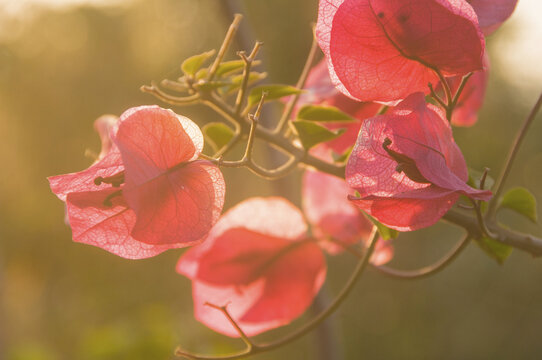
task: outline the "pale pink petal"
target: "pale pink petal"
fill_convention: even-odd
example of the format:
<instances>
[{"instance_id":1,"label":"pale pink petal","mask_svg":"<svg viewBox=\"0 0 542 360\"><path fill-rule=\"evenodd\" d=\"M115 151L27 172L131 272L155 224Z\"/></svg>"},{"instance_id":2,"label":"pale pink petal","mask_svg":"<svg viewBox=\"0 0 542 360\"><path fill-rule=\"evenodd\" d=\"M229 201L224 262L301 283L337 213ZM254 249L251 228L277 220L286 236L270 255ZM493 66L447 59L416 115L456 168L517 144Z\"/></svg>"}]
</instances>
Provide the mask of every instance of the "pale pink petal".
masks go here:
<instances>
[{"instance_id":1,"label":"pale pink petal","mask_svg":"<svg viewBox=\"0 0 542 360\"><path fill-rule=\"evenodd\" d=\"M331 175L307 169L303 176L303 188L302 192L303 210L309 223L313 225L312 231L314 236L320 240L320 246L329 253L333 255L343 252L344 248L362 241L367 244L371 233L373 225L353 203L348 200L348 194L354 194L344 180ZM378 245L371 259L371 263L380 264L390 261L393 256L393 247L390 243L379 240ZM335 241L329 241L330 237Z\"/></svg>"},{"instance_id":2,"label":"pale pink petal","mask_svg":"<svg viewBox=\"0 0 542 360\"><path fill-rule=\"evenodd\" d=\"M175 245L153 245L145 244L132 238L129 233L136 221L135 213L128 208L122 196L116 196L111 199L112 206L103 205L106 198L119 189L111 188L98 191L73 193L67 195L67 211L74 241L99 247L118 256L129 259L140 259L154 256L166 250L176 247Z\"/></svg>"},{"instance_id":3,"label":"pale pink petal","mask_svg":"<svg viewBox=\"0 0 542 360\"><path fill-rule=\"evenodd\" d=\"M94 127L95 131L99 134L101 142L101 150L97 160L99 160L105 157L109 152L113 146L113 142L111 138L110 133L111 129L116 126L119 118L114 115L107 115L109 114L101 116L94 121Z\"/></svg>"},{"instance_id":4,"label":"pale pink petal","mask_svg":"<svg viewBox=\"0 0 542 360\"><path fill-rule=\"evenodd\" d=\"M315 171L307 170L303 176L303 190L302 194L303 202L303 210L309 222L314 225L313 232L318 238L330 236L346 246L354 244L368 237L372 229L372 224L347 198L348 194L352 194L352 190L348 186L344 180L330 175ZM340 249L337 245L334 254Z\"/></svg>"}]
</instances>

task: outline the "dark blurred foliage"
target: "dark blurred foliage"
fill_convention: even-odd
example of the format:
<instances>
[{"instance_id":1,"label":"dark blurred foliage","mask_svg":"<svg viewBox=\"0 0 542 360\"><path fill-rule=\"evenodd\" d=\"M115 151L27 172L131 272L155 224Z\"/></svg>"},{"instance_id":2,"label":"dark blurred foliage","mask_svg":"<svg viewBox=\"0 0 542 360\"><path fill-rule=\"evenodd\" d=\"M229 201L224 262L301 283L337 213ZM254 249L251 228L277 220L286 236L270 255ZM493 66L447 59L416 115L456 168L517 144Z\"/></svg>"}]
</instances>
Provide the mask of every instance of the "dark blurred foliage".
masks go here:
<instances>
[{"instance_id":1,"label":"dark blurred foliage","mask_svg":"<svg viewBox=\"0 0 542 360\"><path fill-rule=\"evenodd\" d=\"M190 282L173 272L180 251L170 251L152 259L136 261L123 260L100 249L71 242L70 229L63 224L63 204L50 193L45 177L84 169L92 161L84 156L85 149L99 150L99 141L92 129L93 119L104 113L119 114L131 106L158 102L154 98L139 92L139 86L153 80L178 77L180 61L189 56L218 46L232 16L225 9L226 0L139 0L120 7L99 8L83 6L66 10L45 10L35 13L0 43L0 284L0 359L14 360L169 359L178 343L189 349L209 353L239 349L241 343L215 334L192 319ZM500 267L473 244L452 266L433 278L411 282L392 280L370 270L334 318L333 334L347 359L502 359L537 358L542 351L540 332L542 321L542 262L516 250L504 265ZM294 84L310 45L310 23L316 20L317 0L240 1L245 11L244 31L265 42L262 57L271 82ZM472 168L490 167L496 175L514 134L528 110L530 99L519 98L501 75L506 70L493 66L486 104L476 127L455 130L456 138ZM443 223L433 228L400 236L394 265L410 268L427 264L446 252L461 231ZM272 184L254 177L245 170L227 171L227 207L249 196L287 193L296 204L300 204L298 174L288 180ZM542 144L538 139L542 126L540 119L533 126L508 184L527 186L541 200ZM315 333L298 342L256 359L314 359L321 353ZM346 256L330 259L326 293L335 294L348 276L355 260ZM507 211L500 218L509 225L541 235L541 228ZM202 124L216 119L216 115L206 109L193 107L175 109ZM510 26L489 39L490 48L513 30ZM261 337L270 340L288 332L288 327Z\"/></svg>"}]
</instances>

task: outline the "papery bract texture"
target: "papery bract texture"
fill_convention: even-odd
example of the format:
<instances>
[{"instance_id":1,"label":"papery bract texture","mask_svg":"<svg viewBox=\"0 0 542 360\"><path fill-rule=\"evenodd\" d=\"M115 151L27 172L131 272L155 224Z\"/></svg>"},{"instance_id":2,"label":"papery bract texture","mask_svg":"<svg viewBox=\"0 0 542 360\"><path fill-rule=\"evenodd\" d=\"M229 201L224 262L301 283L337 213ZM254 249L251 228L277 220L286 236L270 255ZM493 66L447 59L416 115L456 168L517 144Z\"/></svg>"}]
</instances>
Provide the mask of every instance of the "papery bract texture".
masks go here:
<instances>
[{"instance_id":1,"label":"papery bract texture","mask_svg":"<svg viewBox=\"0 0 542 360\"><path fill-rule=\"evenodd\" d=\"M333 122L323 123L324 126L331 130L345 129L344 133L335 139L324 143L317 147L326 149L322 152L328 152L330 150L337 154L341 154L352 147L356 139L363 120L373 116L378 112L382 105L377 103L365 102L354 100L340 93L333 84L331 80L326 61L324 59L311 69L304 87L305 92L300 97L297 107L308 104L312 104L333 106L359 121L345 122ZM319 149L318 153L324 149Z\"/></svg>"},{"instance_id":2,"label":"papery bract texture","mask_svg":"<svg viewBox=\"0 0 542 360\"><path fill-rule=\"evenodd\" d=\"M468 176L466 164L461 152L452 137L451 129L440 109L430 104L426 104L422 93L415 93L408 97L388 114L369 119L364 122L357 141L346 167L346 178L349 186L359 193L359 197L350 197L353 202L385 225L400 231L414 230L432 225L442 217L462 194L474 199L487 200L491 197L491 192L473 189L466 184Z\"/></svg>"},{"instance_id":3,"label":"papery bract texture","mask_svg":"<svg viewBox=\"0 0 542 360\"><path fill-rule=\"evenodd\" d=\"M52 191L67 204L67 214L75 241L97 246L122 257L136 259L154 256L168 249L182 247L199 242L217 220L224 201L224 181L218 168L207 161L195 160L202 146L202 137L197 126L189 120L157 106L144 106L126 111L116 123L100 118L95 125L102 138L102 150L99 160L87 169L80 172L50 177L49 181ZM170 224L152 233L148 229L163 223L166 218ZM139 206L149 205L149 209L136 211L130 201ZM108 128L114 142L102 132ZM139 203L132 198L148 200ZM163 158L171 162L160 163ZM157 169L160 165L169 166Z\"/></svg>"},{"instance_id":4,"label":"papery bract texture","mask_svg":"<svg viewBox=\"0 0 542 360\"><path fill-rule=\"evenodd\" d=\"M480 26L485 35L488 35L495 31L506 19L508 19L513 12L517 4L517 0L467 0L476 12Z\"/></svg>"},{"instance_id":5,"label":"papery bract texture","mask_svg":"<svg viewBox=\"0 0 542 360\"><path fill-rule=\"evenodd\" d=\"M336 254L342 252L344 248L360 242L368 243L373 225L353 203L348 200L347 195L353 193L344 180L334 176L313 170L306 170L303 176L303 211L307 219L313 226L312 231L314 236L320 240L320 245L331 254ZM393 247L390 243L380 239L370 260L375 265L381 265L391 260L393 256Z\"/></svg>"},{"instance_id":6,"label":"papery bract texture","mask_svg":"<svg viewBox=\"0 0 542 360\"><path fill-rule=\"evenodd\" d=\"M405 98L409 94L418 91L428 92L428 83L438 83L434 68L448 76L466 74L483 68L482 59L485 43L474 12L471 6L463 0L321 0L317 28L317 36L320 45L327 57L331 77L338 89L347 95L362 101L373 101L390 102Z\"/></svg>"},{"instance_id":7,"label":"papery bract texture","mask_svg":"<svg viewBox=\"0 0 542 360\"><path fill-rule=\"evenodd\" d=\"M133 237L143 242L152 244L177 243L181 242L186 243L197 241L207 233L220 215L224 199L224 182L220 170L208 161L196 160L203 149L203 136L197 125L187 118L176 114L172 111L154 106L145 106L129 110L121 116L119 129L113 138L121 153L125 168L126 183L123 193L127 203L137 213L137 221L132 232Z\"/></svg>"},{"instance_id":8,"label":"papery bract texture","mask_svg":"<svg viewBox=\"0 0 542 360\"><path fill-rule=\"evenodd\" d=\"M285 199L279 198L251 198L239 204L224 214L209 234L205 242L189 250L182 256L177 265L177 271L192 280L195 316L200 321L215 331L234 337L240 336L223 314L216 309L205 305L209 303L219 306L225 306L232 317L249 337L279 326L287 324L300 315L307 309L323 283L326 271L325 260L322 252L314 240L306 238L307 226L300 211Z\"/></svg>"}]
</instances>

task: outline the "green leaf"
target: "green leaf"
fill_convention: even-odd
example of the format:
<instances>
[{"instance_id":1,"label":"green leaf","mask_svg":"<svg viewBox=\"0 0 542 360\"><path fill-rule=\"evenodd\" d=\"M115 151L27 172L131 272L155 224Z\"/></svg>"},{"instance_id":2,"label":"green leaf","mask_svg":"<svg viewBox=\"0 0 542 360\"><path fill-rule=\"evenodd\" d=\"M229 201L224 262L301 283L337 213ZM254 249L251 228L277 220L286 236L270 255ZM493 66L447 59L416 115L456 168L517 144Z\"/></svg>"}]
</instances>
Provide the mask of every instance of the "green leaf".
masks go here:
<instances>
[{"instance_id":1,"label":"green leaf","mask_svg":"<svg viewBox=\"0 0 542 360\"><path fill-rule=\"evenodd\" d=\"M332 106L312 105L305 105L299 110L297 117L299 120L330 122L340 122L355 121L355 119L343 112L337 108Z\"/></svg>"},{"instance_id":2,"label":"green leaf","mask_svg":"<svg viewBox=\"0 0 542 360\"><path fill-rule=\"evenodd\" d=\"M230 142L234 135L234 132L227 126L225 124L216 122L217 123L209 123L202 127L202 131L204 135L206 141L213 149L216 153Z\"/></svg>"},{"instance_id":3,"label":"green leaf","mask_svg":"<svg viewBox=\"0 0 542 360\"><path fill-rule=\"evenodd\" d=\"M239 75L231 77L231 85L223 92L227 93L239 89L241 85L242 81L244 77L243 75ZM256 82L264 79L267 77L267 73L253 72L251 72L249 76L248 86Z\"/></svg>"},{"instance_id":4,"label":"green leaf","mask_svg":"<svg viewBox=\"0 0 542 360\"><path fill-rule=\"evenodd\" d=\"M510 190L503 196L498 207L503 208L508 208L517 212L520 214L525 216L533 222L537 223L537 207L536 200L533 194L524 188L519 187Z\"/></svg>"},{"instance_id":5,"label":"green leaf","mask_svg":"<svg viewBox=\"0 0 542 360\"><path fill-rule=\"evenodd\" d=\"M304 148L307 150L320 143L327 141L332 140L344 133L345 129L340 129L335 132L331 131L324 127L320 125L309 121L299 120L292 123L297 133Z\"/></svg>"},{"instance_id":6,"label":"green leaf","mask_svg":"<svg viewBox=\"0 0 542 360\"><path fill-rule=\"evenodd\" d=\"M400 232L396 230L389 228L383 224L381 223L373 217L365 212L364 213L367 217L377 228L379 233L383 240L388 240L397 238L399 236Z\"/></svg>"},{"instance_id":7,"label":"green leaf","mask_svg":"<svg viewBox=\"0 0 542 360\"><path fill-rule=\"evenodd\" d=\"M230 75L244 69L244 61L240 60L235 60L231 61L228 61L221 63L217 69L216 74L217 77L225 76L226 75ZM257 60L252 62L252 67L256 66L262 63L260 62L262 61Z\"/></svg>"},{"instance_id":8,"label":"green leaf","mask_svg":"<svg viewBox=\"0 0 542 360\"><path fill-rule=\"evenodd\" d=\"M483 251L489 256L495 260L502 265L507 258L508 258L511 253L513 249L511 246L504 244L498 241L487 237L484 237L475 241Z\"/></svg>"},{"instance_id":9,"label":"green leaf","mask_svg":"<svg viewBox=\"0 0 542 360\"><path fill-rule=\"evenodd\" d=\"M248 105L252 106L256 104L260 101L263 92L267 92L266 101L275 100L283 97L302 93L304 91L299 89L292 86L286 85L263 85L253 88L251 91L248 98Z\"/></svg>"},{"instance_id":10,"label":"green leaf","mask_svg":"<svg viewBox=\"0 0 542 360\"><path fill-rule=\"evenodd\" d=\"M187 59L182 63L181 68L185 74L190 76L194 76L207 60L215 54L215 50L211 50L197 55L192 56Z\"/></svg>"}]
</instances>

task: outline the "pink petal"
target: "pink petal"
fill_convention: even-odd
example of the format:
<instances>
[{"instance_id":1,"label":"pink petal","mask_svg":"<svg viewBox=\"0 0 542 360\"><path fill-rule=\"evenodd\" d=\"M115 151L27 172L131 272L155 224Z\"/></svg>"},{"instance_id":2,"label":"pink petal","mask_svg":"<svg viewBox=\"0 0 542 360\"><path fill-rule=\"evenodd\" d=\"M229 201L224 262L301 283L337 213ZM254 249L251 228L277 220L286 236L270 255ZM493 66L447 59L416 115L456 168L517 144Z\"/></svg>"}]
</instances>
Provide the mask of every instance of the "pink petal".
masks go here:
<instances>
[{"instance_id":1,"label":"pink petal","mask_svg":"<svg viewBox=\"0 0 542 360\"><path fill-rule=\"evenodd\" d=\"M62 200L65 201L68 194L72 192L77 192L96 191L106 189L112 186L104 183L95 186L94 179L98 177L110 177L124 170L121 157L117 147L113 147L107 155L91 166L87 169L80 172L54 176L48 178L51 190Z\"/></svg>"},{"instance_id":2,"label":"pink petal","mask_svg":"<svg viewBox=\"0 0 542 360\"><path fill-rule=\"evenodd\" d=\"M177 271L193 280L193 295L196 318L214 330L233 337L239 336L221 312L204 304L208 302L220 306L228 305L229 313L246 333L251 336L290 322L305 311L323 283L325 275L325 262L322 252L314 242L309 240L300 241L306 232L306 227L301 214L292 204L282 198L252 198L234 207L223 216L212 230L204 243L187 251L181 258L177 266Z\"/></svg>"},{"instance_id":3,"label":"pink petal","mask_svg":"<svg viewBox=\"0 0 542 360\"><path fill-rule=\"evenodd\" d=\"M325 278L325 262L322 252L315 243L305 242L283 254L256 280L244 286L235 285L231 286L214 286L197 279L193 284L194 311L197 319L214 330L229 336L238 337L239 335L220 311L203 305L208 302L219 306L228 305L229 313L248 336L254 336L260 333L289 323L303 313L308 307L319 290Z\"/></svg>"},{"instance_id":4,"label":"pink petal","mask_svg":"<svg viewBox=\"0 0 542 360\"><path fill-rule=\"evenodd\" d=\"M127 202L137 215L137 221L132 231L132 236L138 240L150 244L167 244L184 243L185 246L192 245L206 235L219 218L224 202L225 183L221 172L216 166L207 161L199 160L188 163L182 167L168 171L137 186L124 186L124 196Z\"/></svg>"},{"instance_id":5,"label":"pink petal","mask_svg":"<svg viewBox=\"0 0 542 360\"><path fill-rule=\"evenodd\" d=\"M110 135L111 129L116 126L119 118L114 115L103 115L95 120L94 124L94 128L100 137L101 143L101 150L97 160L99 160L105 157L109 152L113 146L113 142Z\"/></svg>"},{"instance_id":6,"label":"pink petal","mask_svg":"<svg viewBox=\"0 0 542 360\"><path fill-rule=\"evenodd\" d=\"M516 6L518 0L466 0L473 8L477 14L480 27L486 36L489 35L497 29L504 21L510 17Z\"/></svg>"},{"instance_id":7,"label":"pink petal","mask_svg":"<svg viewBox=\"0 0 542 360\"><path fill-rule=\"evenodd\" d=\"M338 89L355 98L365 101L392 101L403 98L415 91L428 92L427 83L437 83L437 77L430 68L436 68L448 75L464 74L484 68L481 60L484 48L484 40L471 7L465 2L457 0L410 0L406 1L362 0L346 0L344 1L327 1L320 7L318 36L320 45L328 57L332 79L335 74L342 84Z\"/></svg>"},{"instance_id":8,"label":"pink petal","mask_svg":"<svg viewBox=\"0 0 542 360\"><path fill-rule=\"evenodd\" d=\"M126 185L130 187L140 185L152 179L161 175L173 167L189 161L195 160L201 152L203 145L203 136L196 124L187 118L176 114L172 111L155 106L142 106L127 110L122 114L118 123L118 129L113 139L121 152L123 162L126 168Z\"/></svg>"},{"instance_id":9,"label":"pink petal","mask_svg":"<svg viewBox=\"0 0 542 360\"><path fill-rule=\"evenodd\" d=\"M122 196L116 196L111 199L113 206L104 206L105 197L120 189L111 187L99 191L72 193L67 195L67 211L74 241L99 247L121 257L131 259L140 259L154 256L164 251L179 246L173 245L150 245L139 242L130 236L130 232L136 221L135 213L128 207Z\"/></svg>"},{"instance_id":10,"label":"pink petal","mask_svg":"<svg viewBox=\"0 0 542 360\"><path fill-rule=\"evenodd\" d=\"M413 113L403 116L391 117L386 123L388 138L392 140L390 148L413 159L418 169L424 177L432 183L442 188L456 191L476 199L487 200L491 197L491 192L476 190L466 184L468 177L466 165L459 149L453 140L450 126L436 107L430 104L426 106L424 97L419 93L410 96L404 100L398 109L414 109ZM450 159L454 159L454 163L450 164Z\"/></svg>"},{"instance_id":11,"label":"pink petal","mask_svg":"<svg viewBox=\"0 0 542 360\"><path fill-rule=\"evenodd\" d=\"M352 194L352 190L348 186L345 181L334 176L311 170L307 170L303 176L303 210L309 222L314 225L313 234L320 239L329 236L341 242L347 246L358 242L362 239L367 239L372 229L372 225L368 219L366 219L360 211L348 201L347 195ZM342 250L337 244L332 250L332 253L336 253Z\"/></svg>"},{"instance_id":12,"label":"pink petal","mask_svg":"<svg viewBox=\"0 0 542 360\"><path fill-rule=\"evenodd\" d=\"M360 193L359 198L351 198L355 204L388 226L401 231L418 229L433 224L453 205L459 194L464 194L472 198L488 200L492 192L473 189L466 185L468 175L464 159L459 149L453 140L450 126L439 109L425 102L423 94L417 93L408 97L387 115L365 120L356 145L346 167L346 178L349 185ZM396 170L398 163L384 148L383 144L386 139L391 140L391 145L387 148L411 159L420 173L429 183L415 182L404 173Z\"/></svg>"},{"instance_id":13,"label":"pink petal","mask_svg":"<svg viewBox=\"0 0 542 360\"><path fill-rule=\"evenodd\" d=\"M347 195L353 193L344 180L321 172L307 170L303 176L303 190L302 194L303 204L303 210L308 220L313 226L312 232L315 237L321 240L320 246L329 253L333 255L343 252L345 246L352 245L361 241L368 242L373 225L352 202L348 201ZM388 242L379 239L378 245L373 254L370 262L376 265L390 261L393 256L393 246ZM343 245L340 245L328 240L329 236Z\"/></svg>"},{"instance_id":14,"label":"pink petal","mask_svg":"<svg viewBox=\"0 0 542 360\"><path fill-rule=\"evenodd\" d=\"M368 196L361 199L357 198L351 198L352 202L361 209L365 211L385 225L393 229L400 231L412 231L430 226L437 222L453 205L457 200L459 195L451 191L432 186L430 187L406 192L394 197L386 197Z\"/></svg>"},{"instance_id":15,"label":"pink petal","mask_svg":"<svg viewBox=\"0 0 542 360\"><path fill-rule=\"evenodd\" d=\"M291 241L262 234L243 228L233 228L226 231L214 240L213 246L199 258L199 266L197 276L198 279L207 283L220 286L235 285L246 285L260 277L265 272L267 267L272 266L278 253L292 243Z\"/></svg>"},{"instance_id":16,"label":"pink petal","mask_svg":"<svg viewBox=\"0 0 542 360\"><path fill-rule=\"evenodd\" d=\"M319 6L318 17L316 28L316 36L321 49L325 55L327 62L330 79L337 89L345 95L353 99L357 99L351 95L349 91L338 78L330 55L330 48L331 32L334 18L339 6L346 0L320 0Z\"/></svg>"},{"instance_id":17,"label":"pink petal","mask_svg":"<svg viewBox=\"0 0 542 360\"><path fill-rule=\"evenodd\" d=\"M214 239L220 237L225 232L235 228L243 228L250 231L272 237L293 240L298 240L302 238L306 235L308 229L302 213L293 204L281 197L270 197L266 198L254 197L246 200L238 204L224 213L209 233L205 241L201 244L190 249L183 256L179 262L177 268L178 272L194 280L198 272L199 262L199 258L213 247ZM278 227L276 224L282 224Z\"/></svg>"},{"instance_id":18,"label":"pink petal","mask_svg":"<svg viewBox=\"0 0 542 360\"><path fill-rule=\"evenodd\" d=\"M120 150L125 167L125 179L124 196L128 204L137 213L137 220L131 235L140 241L150 244L166 244L183 243L188 246L201 239L217 221L223 206L225 185L221 172L217 167L206 161L193 161L198 157L203 145L203 137L197 125L187 118L178 115L171 111L154 106L144 106L131 109L122 114L114 140Z\"/></svg>"}]
</instances>

